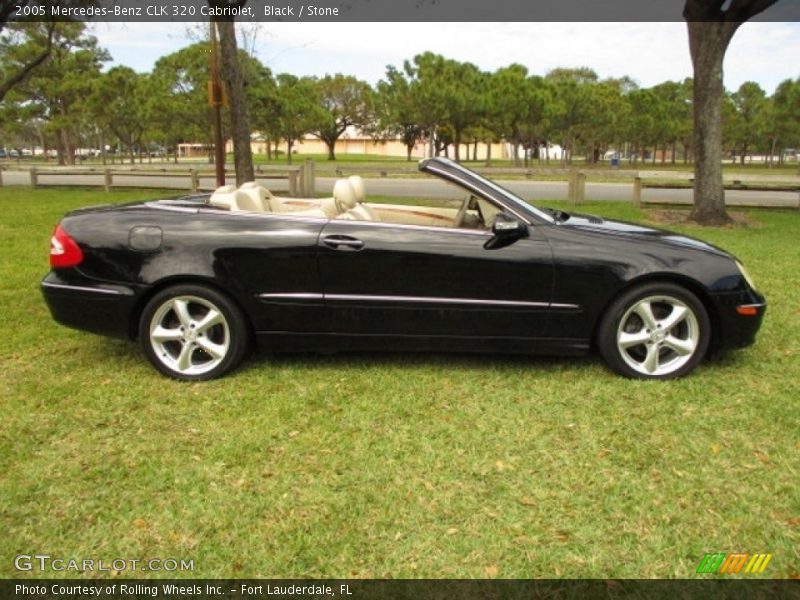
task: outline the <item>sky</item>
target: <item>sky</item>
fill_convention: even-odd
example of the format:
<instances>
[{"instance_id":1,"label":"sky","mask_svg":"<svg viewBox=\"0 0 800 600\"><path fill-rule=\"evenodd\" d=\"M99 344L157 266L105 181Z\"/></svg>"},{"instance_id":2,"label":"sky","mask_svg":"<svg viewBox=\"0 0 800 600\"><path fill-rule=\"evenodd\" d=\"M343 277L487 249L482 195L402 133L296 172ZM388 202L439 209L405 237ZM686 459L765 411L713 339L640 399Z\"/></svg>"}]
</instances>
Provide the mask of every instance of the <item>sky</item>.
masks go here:
<instances>
[{"instance_id":1,"label":"sky","mask_svg":"<svg viewBox=\"0 0 800 600\"><path fill-rule=\"evenodd\" d=\"M531 73L542 75L556 67L591 67L603 78L628 75L644 88L669 80L681 80L692 75L685 23L349 23L269 22L257 24L252 48L255 55L275 73L288 72L298 76L340 73L350 74L374 84L384 76L387 65L401 66L403 61L427 50L458 60L472 62L482 69L491 71L515 62L525 65ZM759 23L744 23L735 35L727 53L724 67L726 88L735 91L744 81L755 81L770 94L782 80L800 78L800 23ZM91 27L101 44L111 52L114 64L127 65L140 72L149 71L157 59L190 43L206 28L204 24L136 23L98 23Z\"/></svg>"}]
</instances>

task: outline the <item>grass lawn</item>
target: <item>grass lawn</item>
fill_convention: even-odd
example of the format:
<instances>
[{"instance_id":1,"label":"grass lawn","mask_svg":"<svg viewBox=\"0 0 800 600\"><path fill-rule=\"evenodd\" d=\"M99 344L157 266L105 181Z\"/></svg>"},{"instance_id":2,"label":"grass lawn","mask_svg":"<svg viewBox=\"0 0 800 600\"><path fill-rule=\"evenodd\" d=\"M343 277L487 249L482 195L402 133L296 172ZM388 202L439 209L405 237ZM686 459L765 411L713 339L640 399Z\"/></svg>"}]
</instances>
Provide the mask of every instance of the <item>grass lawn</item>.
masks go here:
<instances>
[{"instance_id":1,"label":"grass lawn","mask_svg":"<svg viewBox=\"0 0 800 600\"><path fill-rule=\"evenodd\" d=\"M0 273L0 312L6 337L0 394L0 577L26 576L13 570L14 555L44 553L63 558L169 558L194 560L195 570L176 575L204 577L692 577L705 552L768 552L775 555L763 576L796 577L800 571L800 280L800 212L750 211L751 227L735 229L679 228L734 251L748 266L771 303L757 345L704 364L691 378L665 383L628 381L610 373L596 357L575 360L522 357L421 355L256 356L224 380L198 384L170 382L148 366L137 345L65 329L51 321L37 286L48 269L47 248L53 225L66 210L83 205L156 196L155 192L114 192L0 187L0 230L4 244ZM599 203L582 206L582 211L642 221L647 215L627 204Z\"/></svg>"}]
</instances>

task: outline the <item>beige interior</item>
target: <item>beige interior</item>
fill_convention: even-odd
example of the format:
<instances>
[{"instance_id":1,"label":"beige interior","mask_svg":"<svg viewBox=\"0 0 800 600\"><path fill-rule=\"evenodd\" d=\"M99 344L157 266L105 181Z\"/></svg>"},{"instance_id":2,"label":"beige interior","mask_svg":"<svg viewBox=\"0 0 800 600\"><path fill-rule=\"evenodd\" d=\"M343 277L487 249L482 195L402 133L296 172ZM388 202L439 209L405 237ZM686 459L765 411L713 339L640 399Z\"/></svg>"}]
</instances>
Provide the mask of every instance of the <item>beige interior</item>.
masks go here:
<instances>
[{"instance_id":1,"label":"beige interior","mask_svg":"<svg viewBox=\"0 0 800 600\"><path fill-rule=\"evenodd\" d=\"M246 182L238 188L233 185L222 186L213 193L208 201L209 205L233 211L264 213L287 213L298 216L310 216L320 218L367 221L381 221L400 224L442 227L454 227L459 210L454 208L375 203L366 203L366 185L360 176L338 179L334 186L332 198L298 198L274 196L269 190L256 182Z\"/></svg>"}]
</instances>

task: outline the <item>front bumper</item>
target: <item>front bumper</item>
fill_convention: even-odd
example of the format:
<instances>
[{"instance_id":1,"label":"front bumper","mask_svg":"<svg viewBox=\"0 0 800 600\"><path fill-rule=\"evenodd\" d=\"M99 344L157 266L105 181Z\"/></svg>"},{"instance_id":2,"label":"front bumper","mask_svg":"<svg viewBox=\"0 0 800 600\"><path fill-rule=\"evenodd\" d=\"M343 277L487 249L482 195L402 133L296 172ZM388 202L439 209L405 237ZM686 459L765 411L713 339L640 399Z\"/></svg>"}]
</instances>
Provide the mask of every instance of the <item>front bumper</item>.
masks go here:
<instances>
[{"instance_id":1,"label":"front bumper","mask_svg":"<svg viewBox=\"0 0 800 600\"><path fill-rule=\"evenodd\" d=\"M753 344L763 321L767 306L766 300L763 295L753 290L742 292L721 294L714 297L719 321L717 329L717 349L729 349L745 347Z\"/></svg>"}]
</instances>

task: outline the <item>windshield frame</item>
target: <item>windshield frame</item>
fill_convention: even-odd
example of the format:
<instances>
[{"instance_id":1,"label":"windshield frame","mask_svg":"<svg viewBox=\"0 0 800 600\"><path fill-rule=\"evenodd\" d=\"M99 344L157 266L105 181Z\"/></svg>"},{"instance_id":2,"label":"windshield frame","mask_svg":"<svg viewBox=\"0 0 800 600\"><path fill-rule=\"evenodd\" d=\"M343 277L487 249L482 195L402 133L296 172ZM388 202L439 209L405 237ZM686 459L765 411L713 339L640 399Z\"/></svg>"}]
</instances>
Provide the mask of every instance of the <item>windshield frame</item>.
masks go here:
<instances>
[{"instance_id":1,"label":"windshield frame","mask_svg":"<svg viewBox=\"0 0 800 600\"><path fill-rule=\"evenodd\" d=\"M489 192L492 198L518 217L528 220L532 217L537 220L556 225L557 220L554 216L528 203L506 188L450 159L441 157L434 157L421 160L418 167L420 171L430 173L456 182L484 196Z\"/></svg>"}]
</instances>

